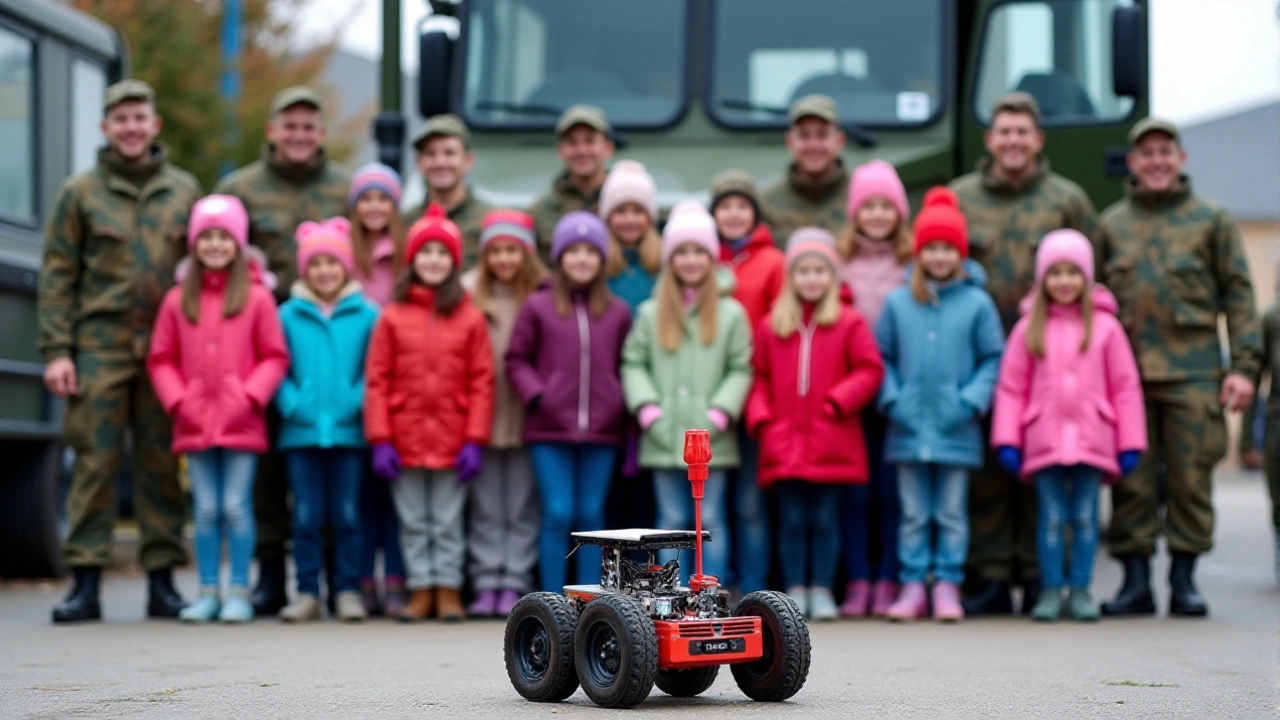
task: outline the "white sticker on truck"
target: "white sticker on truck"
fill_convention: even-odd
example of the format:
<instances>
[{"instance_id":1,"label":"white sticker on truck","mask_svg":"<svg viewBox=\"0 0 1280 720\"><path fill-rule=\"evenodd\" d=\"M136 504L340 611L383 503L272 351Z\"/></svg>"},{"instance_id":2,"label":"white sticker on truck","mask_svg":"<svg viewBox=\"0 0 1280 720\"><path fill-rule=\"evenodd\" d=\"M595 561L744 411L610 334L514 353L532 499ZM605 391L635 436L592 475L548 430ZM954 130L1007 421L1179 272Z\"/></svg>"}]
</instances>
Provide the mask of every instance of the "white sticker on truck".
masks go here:
<instances>
[{"instance_id":1,"label":"white sticker on truck","mask_svg":"<svg viewBox=\"0 0 1280 720\"><path fill-rule=\"evenodd\" d=\"M897 120L908 122L920 122L928 119L930 112L930 98L928 93L916 91L902 91L897 94L896 99Z\"/></svg>"}]
</instances>

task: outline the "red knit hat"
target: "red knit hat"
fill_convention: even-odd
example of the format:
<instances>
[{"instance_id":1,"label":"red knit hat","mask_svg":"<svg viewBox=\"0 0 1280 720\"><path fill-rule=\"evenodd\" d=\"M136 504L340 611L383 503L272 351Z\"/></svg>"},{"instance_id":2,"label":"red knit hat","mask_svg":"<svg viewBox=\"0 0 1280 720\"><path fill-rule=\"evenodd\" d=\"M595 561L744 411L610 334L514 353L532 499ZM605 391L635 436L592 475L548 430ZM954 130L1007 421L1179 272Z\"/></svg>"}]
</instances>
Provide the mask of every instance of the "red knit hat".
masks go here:
<instances>
[{"instance_id":1,"label":"red knit hat","mask_svg":"<svg viewBox=\"0 0 1280 720\"><path fill-rule=\"evenodd\" d=\"M412 265L413 259L426 243L433 241L443 243L452 256L455 268L460 268L462 263L462 233L456 224L447 218L445 210L438 203L431 203L422 217L412 224L408 232L405 253L405 265Z\"/></svg>"},{"instance_id":2,"label":"red knit hat","mask_svg":"<svg viewBox=\"0 0 1280 720\"><path fill-rule=\"evenodd\" d=\"M959 251L962 257L969 257L969 242L966 219L960 210L957 197L949 188L938 186L929 190L924 196L922 208L916 218L914 226L914 254L918 256L923 247L932 242L944 242L953 246Z\"/></svg>"}]
</instances>

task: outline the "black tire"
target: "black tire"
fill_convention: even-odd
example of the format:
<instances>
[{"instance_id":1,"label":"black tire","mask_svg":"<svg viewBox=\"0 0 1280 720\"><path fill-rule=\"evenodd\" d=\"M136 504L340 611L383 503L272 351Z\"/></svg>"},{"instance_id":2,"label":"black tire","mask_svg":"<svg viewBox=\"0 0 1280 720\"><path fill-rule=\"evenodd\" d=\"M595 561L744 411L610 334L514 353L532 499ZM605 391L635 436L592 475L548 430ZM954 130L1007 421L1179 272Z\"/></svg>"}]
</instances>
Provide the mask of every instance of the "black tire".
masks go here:
<instances>
[{"instance_id":1,"label":"black tire","mask_svg":"<svg viewBox=\"0 0 1280 720\"><path fill-rule=\"evenodd\" d=\"M0 458L4 459L4 477L0 481L0 549L0 578L56 578L65 571L58 524L60 460L62 456L62 445L58 441L41 437L11 437L0 440Z\"/></svg>"},{"instance_id":2,"label":"black tire","mask_svg":"<svg viewBox=\"0 0 1280 720\"><path fill-rule=\"evenodd\" d=\"M560 702L573 694L579 686L574 664L574 635L578 620L578 613L565 597L550 592L537 592L526 595L516 604L507 620L504 638L504 658L508 676L513 686L522 697L535 702Z\"/></svg>"},{"instance_id":3,"label":"black tire","mask_svg":"<svg viewBox=\"0 0 1280 720\"><path fill-rule=\"evenodd\" d=\"M809 632L803 617L794 601L784 594L771 591L759 591L746 595L733 610L733 616L759 616L762 622L764 656L758 661L731 665L732 673L740 689L753 700L767 702L779 702L791 698L802 688L807 679L811 660L811 646Z\"/></svg>"},{"instance_id":4,"label":"black tire","mask_svg":"<svg viewBox=\"0 0 1280 720\"><path fill-rule=\"evenodd\" d=\"M720 666L709 666L684 670L660 670L657 675L655 684L662 692L675 697L695 697L710 688L717 678Z\"/></svg>"},{"instance_id":5,"label":"black tire","mask_svg":"<svg viewBox=\"0 0 1280 720\"><path fill-rule=\"evenodd\" d=\"M643 701L651 691L658 672L658 644L655 626L651 618L638 601L622 595L604 595L589 602L581 614L574 640L574 659L579 681L585 693L599 706L610 708L629 708Z\"/></svg>"}]
</instances>

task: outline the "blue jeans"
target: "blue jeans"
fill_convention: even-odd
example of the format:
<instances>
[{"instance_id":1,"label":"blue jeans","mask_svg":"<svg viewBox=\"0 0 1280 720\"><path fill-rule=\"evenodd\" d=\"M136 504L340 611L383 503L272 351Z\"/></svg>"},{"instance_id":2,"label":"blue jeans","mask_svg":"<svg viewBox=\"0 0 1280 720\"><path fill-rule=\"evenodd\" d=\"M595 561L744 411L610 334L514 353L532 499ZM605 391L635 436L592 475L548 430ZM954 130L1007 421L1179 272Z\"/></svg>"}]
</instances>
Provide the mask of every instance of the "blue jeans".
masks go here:
<instances>
[{"instance_id":1,"label":"blue jeans","mask_svg":"<svg viewBox=\"0 0 1280 720\"><path fill-rule=\"evenodd\" d=\"M897 488L896 467L884 461L884 445L887 423L872 407L862 413L869 472L869 483L850 486L846 496L848 508L843 525L843 548L849 579L856 581L882 580L896 582L899 575L898 550L898 538L901 512ZM879 561L873 574L870 539L873 527L879 528Z\"/></svg>"},{"instance_id":2,"label":"blue jeans","mask_svg":"<svg viewBox=\"0 0 1280 720\"><path fill-rule=\"evenodd\" d=\"M308 448L286 451L286 460L293 500L293 551L297 574L297 591L301 594L319 596L319 579L323 560L323 529L327 519L332 527L334 546L334 575L329 584L331 592L359 591L360 563L363 547L359 507L360 487L365 468L364 451L353 448Z\"/></svg>"},{"instance_id":3,"label":"blue jeans","mask_svg":"<svg viewBox=\"0 0 1280 720\"><path fill-rule=\"evenodd\" d=\"M256 453L216 448L186 454L194 504L194 544L200 583L203 588L217 588L220 583L220 560L222 544L225 535L231 569L230 583L232 587L247 587L256 538L253 504L253 487L258 458Z\"/></svg>"},{"instance_id":4,"label":"blue jeans","mask_svg":"<svg viewBox=\"0 0 1280 720\"><path fill-rule=\"evenodd\" d=\"M711 541L704 544L704 574L722 578L728 564L730 537L726 523L725 500L728 473L723 469L711 469L704 486L704 497L702 503L702 528L711 532ZM654 470L654 484L658 510L658 528L663 529L695 529L691 484L685 471L665 469ZM680 554L682 582L687 582L695 566L693 551L667 551L659 552L662 563Z\"/></svg>"},{"instance_id":5,"label":"blue jeans","mask_svg":"<svg viewBox=\"0 0 1280 720\"><path fill-rule=\"evenodd\" d=\"M1086 588L1090 586L1098 538L1098 500L1102 478L1102 471L1086 465L1076 465L1071 467L1053 466L1037 473L1035 481L1038 503L1037 550L1042 582L1045 588L1062 588L1068 581L1071 588ZM1064 572L1066 539L1065 532L1068 525L1072 528L1071 558L1069 576Z\"/></svg>"},{"instance_id":6,"label":"blue jeans","mask_svg":"<svg viewBox=\"0 0 1280 720\"><path fill-rule=\"evenodd\" d=\"M389 483L375 475L366 467L363 471L360 524L363 537L360 575L362 582L374 583L376 575L377 551L382 550L384 580L404 583L405 570L399 536L399 522Z\"/></svg>"},{"instance_id":7,"label":"blue jeans","mask_svg":"<svg viewBox=\"0 0 1280 720\"><path fill-rule=\"evenodd\" d=\"M740 465L733 473L734 530L733 534L736 544L735 565L739 589L743 595L754 591L766 589L773 551L770 541L770 521L766 493L758 484L759 444L743 430L739 434Z\"/></svg>"},{"instance_id":8,"label":"blue jeans","mask_svg":"<svg viewBox=\"0 0 1280 720\"><path fill-rule=\"evenodd\" d=\"M777 482L776 491L780 513L779 552L784 584L787 589L802 586L832 589L840 548L840 499L845 490L844 485L793 480Z\"/></svg>"},{"instance_id":9,"label":"blue jeans","mask_svg":"<svg viewBox=\"0 0 1280 720\"><path fill-rule=\"evenodd\" d=\"M947 465L906 463L898 465L897 477L902 513L899 538L900 578L903 583L924 582L931 568L936 582L960 584L963 580L969 541L967 502L969 471L965 468ZM936 544L932 541L933 527L936 523Z\"/></svg>"},{"instance_id":10,"label":"blue jeans","mask_svg":"<svg viewBox=\"0 0 1280 720\"><path fill-rule=\"evenodd\" d=\"M542 514L539 544L539 567L542 590L561 593L566 582L566 557L571 549L570 532L605 529L604 512L618 449L612 445L557 443L530 443L529 450L540 497ZM598 583L602 555L600 547L582 546L575 552L578 583Z\"/></svg>"}]
</instances>

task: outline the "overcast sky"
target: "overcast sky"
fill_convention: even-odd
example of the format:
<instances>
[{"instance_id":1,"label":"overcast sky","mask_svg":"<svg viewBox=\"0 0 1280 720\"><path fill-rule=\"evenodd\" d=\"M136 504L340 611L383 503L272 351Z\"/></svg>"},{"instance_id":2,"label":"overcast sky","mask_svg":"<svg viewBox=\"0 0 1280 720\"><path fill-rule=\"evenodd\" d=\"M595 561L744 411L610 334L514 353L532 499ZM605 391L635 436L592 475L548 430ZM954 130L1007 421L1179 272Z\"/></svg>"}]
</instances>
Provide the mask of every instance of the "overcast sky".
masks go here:
<instances>
[{"instance_id":1,"label":"overcast sky","mask_svg":"<svg viewBox=\"0 0 1280 720\"><path fill-rule=\"evenodd\" d=\"M1280 98L1280 0L1151 0L1152 61L1151 65L1153 113L1184 123L1191 123ZM335 26L340 18L348 18L340 41L346 50L372 58L379 57L381 44L381 3L374 0L312 0L303 20L307 33L322 33ZM406 67L416 66L416 23L427 13L425 0L402 0L404 38L402 42Z\"/></svg>"}]
</instances>

